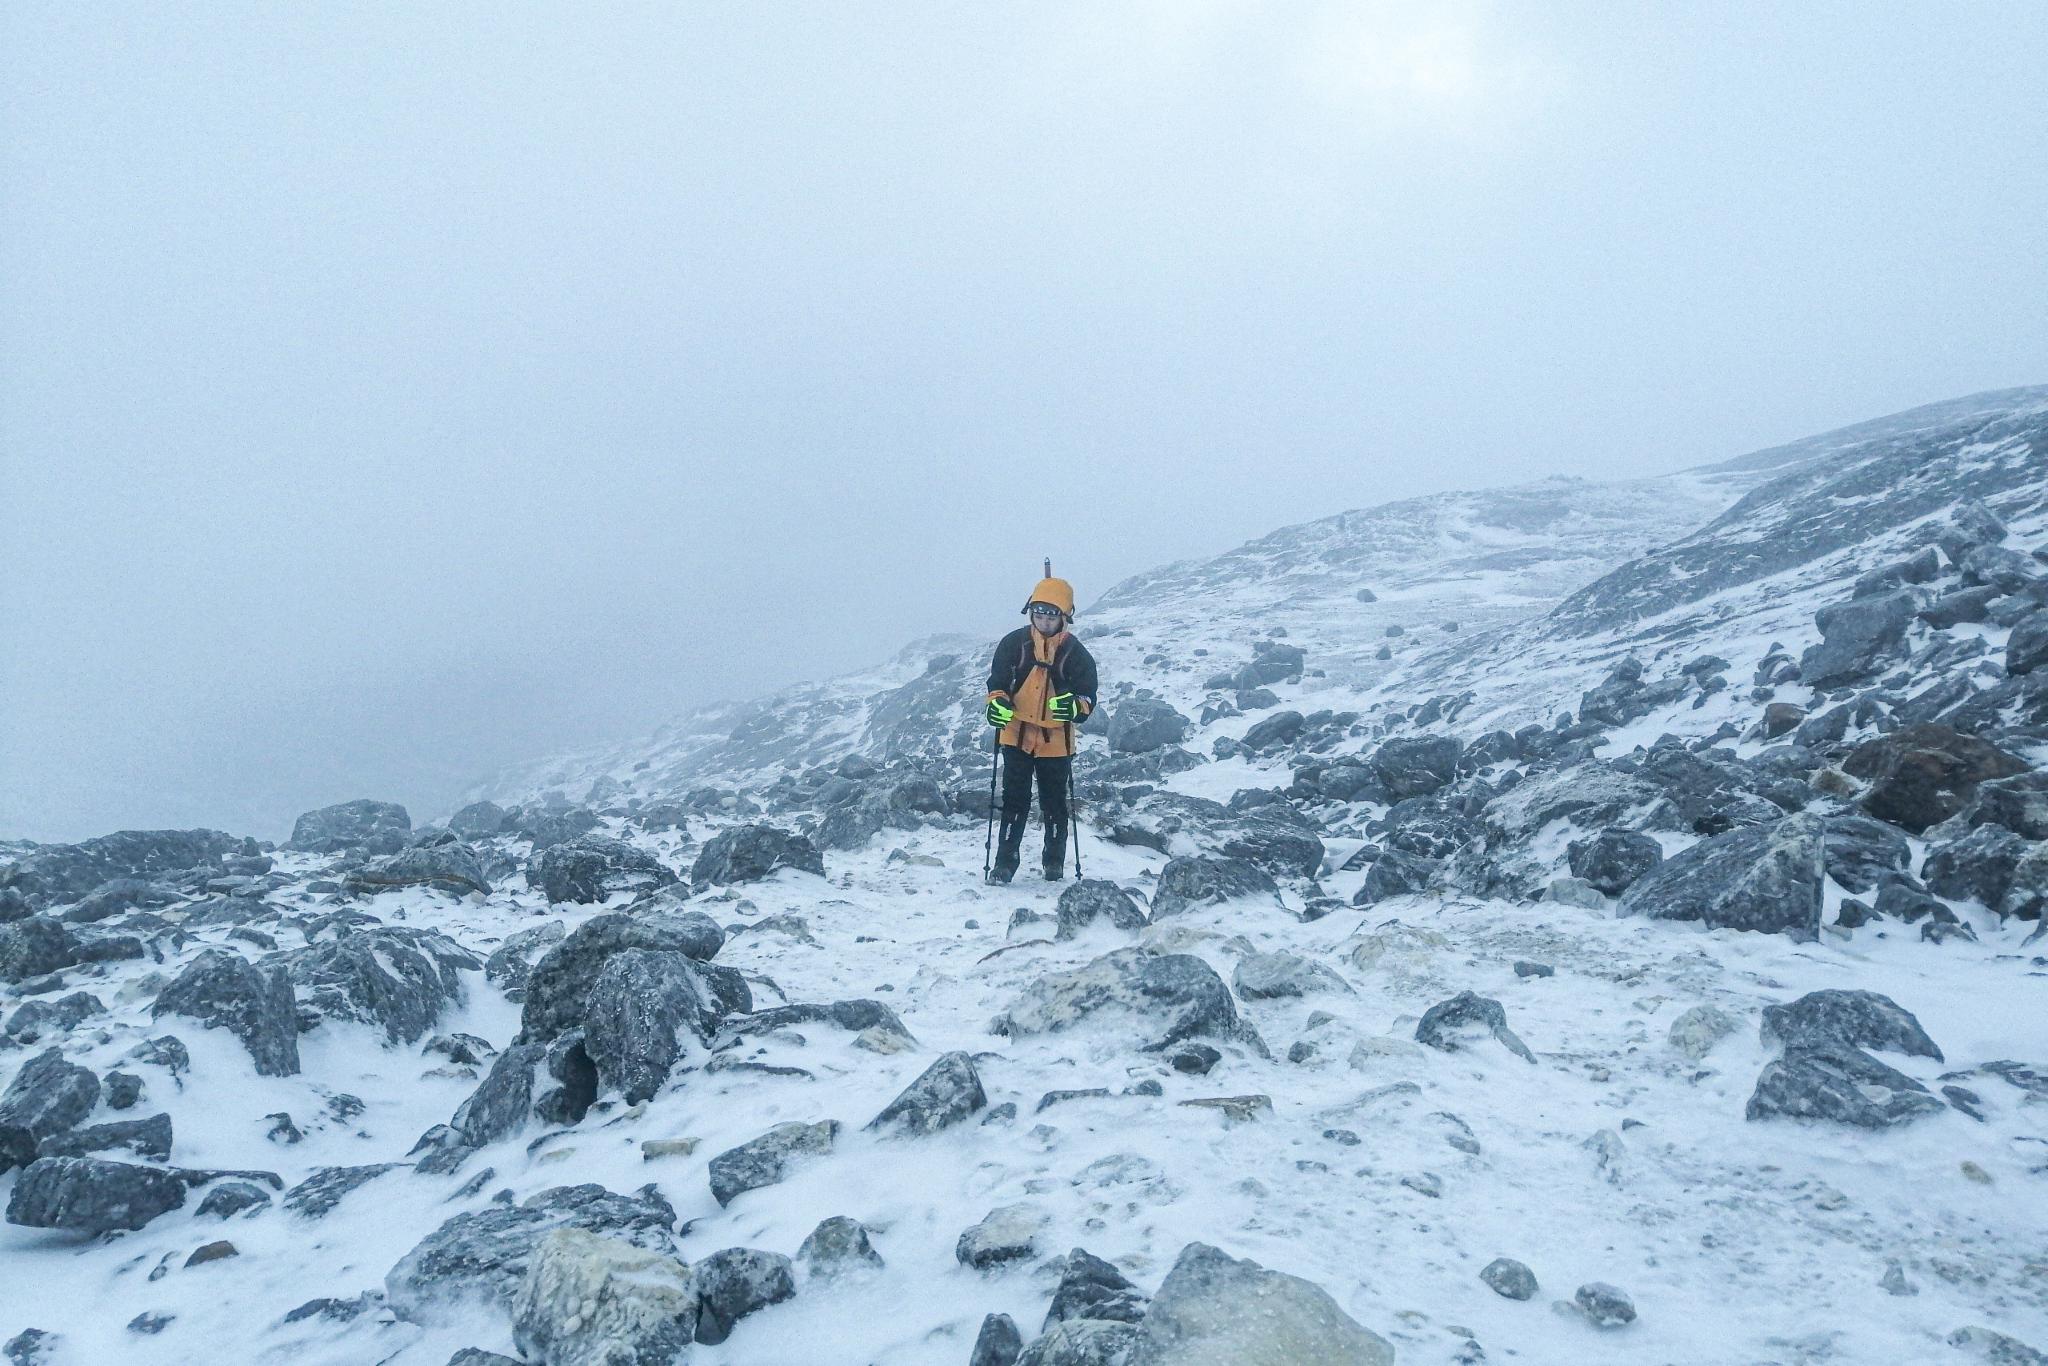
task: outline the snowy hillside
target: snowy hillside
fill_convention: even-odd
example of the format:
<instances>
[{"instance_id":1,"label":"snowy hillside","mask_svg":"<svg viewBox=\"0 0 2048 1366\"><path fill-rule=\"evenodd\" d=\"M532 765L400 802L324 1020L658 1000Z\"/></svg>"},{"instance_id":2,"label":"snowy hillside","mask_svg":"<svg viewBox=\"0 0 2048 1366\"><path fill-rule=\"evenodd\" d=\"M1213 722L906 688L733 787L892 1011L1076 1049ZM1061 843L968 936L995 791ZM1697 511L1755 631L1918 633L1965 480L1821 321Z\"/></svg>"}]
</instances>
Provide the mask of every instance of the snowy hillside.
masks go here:
<instances>
[{"instance_id":1,"label":"snowy hillside","mask_svg":"<svg viewBox=\"0 0 2048 1366\"><path fill-rule=\"evenodd\" d=\"M1937 404L1682 475L1613 485L1558 480L1351 511L1117 584L1077 620L1107 683L1077 769L1083 880L982 885L990 733L978 717L986 639L920 641L873 670L690 716L653 738L500 774L443 823L370 800L308 813L283 849L205 830L0 850L0 1334L17 1361L942 1366L1207 1366L1211 1363L2030 1363L2048 1343L2048 767L2048 388Z\"/></svg>"}]
</instances>

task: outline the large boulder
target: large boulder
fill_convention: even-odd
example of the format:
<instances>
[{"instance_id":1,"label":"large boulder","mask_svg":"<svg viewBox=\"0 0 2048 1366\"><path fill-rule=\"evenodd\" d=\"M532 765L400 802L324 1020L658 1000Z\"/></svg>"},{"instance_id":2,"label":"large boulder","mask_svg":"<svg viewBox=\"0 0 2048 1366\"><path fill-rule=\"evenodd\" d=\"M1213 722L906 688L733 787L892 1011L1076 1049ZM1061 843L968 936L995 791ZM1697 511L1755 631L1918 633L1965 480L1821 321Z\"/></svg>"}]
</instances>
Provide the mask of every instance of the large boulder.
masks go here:
<instances>
[{"instance_id":1,"label":"large boulder","mask_svg":"<svg viewBox=\"0 0 2048 1366\"><path fill-rule=\"evenodd\" d=\"M1827 1121L1871 1129L1889 1128L1947 1108L1916 1081L1855 1048L1831 1043L1791 1049L1765 1067L1746 1106L1746 1118L1753 1120L1780 1117Z\"/></svg>"},{"instance_id":2,"label":"large boulder","mask_svg":"<svg viewBox=\"0 0 2048 1366\"><path fill-rule=\"evenodd\" d=\"M1446 734L1389 739L1373 753L1371 763L1385 791L1394 799L1426 796L1439 790L1454 780L1461 750L1458 740Z\"/></svg>"},{"instance_id":3,"label":"large boulder","mask_svg":"<svg viewBox=\"0 0 2048 1366\"><path fill-rule=\"evenodd\" d=\"M1789 1002L1764 1007L1760 1034L1765 1043L1776 1043L1787 1050L1834 1046L1892 1051L1942 1062L1944 1056L1913 1015L1882 994L1860 990L1823 989Z\"/></svg>"},{"instance_id":4,"label":"large boulder","mask_svg":"<svg viewBox=\"0 0 2048 1366\"><path fill-rule=\"evenodd\" d=\"M525 1041L545 1042L568 1030L583 1026L592 990L608 959L630 949L678 954L697 960L718 947L719 938L706 935L701 914L671 915L630 912L617 912L591 917L541 958L526 977L521 1036ZM706 979L722 1004L721 1014L751 1010L751 994L738 971L707 963Z\"/></svg>"},{"instance_id":5,"label":"large boulder","mask_svg":"<svg viewBox=\"0 0 2048 1366\"><path fill-rule=\"evenodd\" d=\"M1149 1300L1112 1264L1076 1247L1065 1257L1058 1284L1041 1331L1049 1332L1058 1324L1069 1321L1090 1320L1135 1324L1143 1319Z\"/></svg>"},{"instance_id":6,"label":"large boulder","mask_svg":"<svg viewBox=\"0 0 2048 1366\"><path fill-rule=\"evenodd\" d=\"M1191 954L1165 954L1139 945L1106 954L1074 969L1046 974L1024 990L995 1022L995 1031L1014 1037L1063 1032L1089 1021L1116 1021L1135 1030L1145 1051L1159 1051L1184 1039L1201 1036L1238 1040L1260 1047L1255 1033L1241 1020L1228 987L1204 960Z\"/></svg>"},{"instance_id":7,"label":"large boulder","mask_svg":"<svg viewBox=\"0 0 2048 1366\"><path fill-rule=\"evenodd\" d=\"M456 811L446 822L448 830L465 839L478 839L492 837L508 831L511 823L511 814L495 803L486 800L471 803Z\"/></svg>"},{"instance_id":8,"label":"large boulder","mask_svg":"<svg viewBox=\"0 0 2048 1366\"><path fill-rule=\"evenodd\" d=\"M1324 860L1325 847L1321 839L1299 819L1288 819L1278 813L1292 811L1288 806L1278 804L1254 809L1250 814L1218 830L1222 857L1242 860L1274 876L1313 877Z\"/></svg>"},{"instance_id":9,"label":"large boulder","mask_svg":"<svg viewBox=\"0 0 2048 1366\"><path fill-rule=\"evenodd\" d=\"M1062 893L1056 906L1057 926L1055 938L1061 941L1069 940L1098 920L1105 921L1118 930L1142 930L1149 923L1144 911L1133 895L1115 883L1104 879L1084 878L1072 884Z\"/></svg>"},{"instance_id":10,"label":"large boulder","mask_svg":"<svg viewBox=\"0 0 2048 1366\"><path fill-rule=\"evenodd\" d=\"M2048 666L2048 609L2041 609L2030 614L2013 627L2006 646L2005 659L2007 674L2016 677L2031 674Z\"/></svg>"},{"instance_id":11,"label":"large boulder","mask_svg":"<svg viewBox=\"0 0 2048 1366\"><path fill-rule=\"evenodd\" d=\"M2048 770L2035 770L2009 777L1986 780L1977 787L1974 798L1961 814L1960 819L1967 826L1995 825L2030 840L2048 840Z\"/></svg>"},{"instance_id":12,"label":"large boulder","mask_svg":"<svg viewBox=\"0 0 2048 1366\"><path fill-rule=\"evenodd\" d=\"M97 1158L51 1156L32 1161L16 1179L6 1212L8 1222L29 1227L64 1229L92 1233L140 1229L154 1219L185 1204L187 1177L175 1171Z\"/></svg>"},{"instance_id":13,"label":"large boulder","mask_svg":"<svg viewBox=\"0 0 2048 1366\"><path fill-rule=\"evenodd\" d=\"M1126 1366L1141 1331L1132 1323L1086 1318L1077 1318L1050 1325L1042 1335L1024 1348L1015 1360L1015 1366Z\"/></svg>"},{"instance_id":14,"label":"large boulder","mask_svg":"<svg viewBox=\"0 0 2048 1366\"><path fill-rule=\"evenodd\" d=\"M229 854L256 854L255 842L212 829L123 831L73 844L38 845L16 862L0 870L0 885L17 890L31 908L74 902L114 879L143 879L195 869L219 871Z\"/></svg>"},{"instance_id":15,"label":"large boulder","mask_svg":"<svg viewBox=\"0 0 2048 1366\"><path fill-rule=\"evenodd\" d=\"M1326 1291L1306 1280L1267 1269L1248 1259L1236 1259L1209 1245L1194 1242L1184 1247L1145 1315L1127 1366L1378 1366L1392 1366L1396 1356L1392 1345L1347 1316Z\"/></svg>"},{"instance_id":16,"label":"large boulder","mask_svg":"<svg viewBox=\"0 0 2048 1366\"><path fill-rule=\"evenodd\" d=\"M2026 772L2028 764L1993 745L1940 724L1926 723L1905 727L1856 746L1842 763L1843 770L1869 784L1861 804L1871 815L1918 833L1959 813L1971 800L1981 782Z\"/></svg>"},{"instance_id":17,"label":"large boulder","mask_svg":"<svg viewBox=\"0 0 2048 1366\"><path fill-rule=\"evenodd\" d=\"M1198 907L1254 895L1277 898L1278 888L1271 876L1256 865L1241 858L1196 855L1171 859L1160 872L1152 899L1151 916L1154 921Z\"/></svg>"},{"instance_id":18,"label":"large boulder","mask_svg":"<svg viewBox=\"0 0 2048 1366\"><path fill-rule=\"evenodd\" d=\"M18 983L75 965L80 961L83 946L75 935L61 923L47 916L32 915L0 925L0 983Z\"/></svg>"},{"instance_id":19,"label":"large boulder","mask_svg":"<svg viewBox=\"0 0 2048 1366\"><path fill-rule=\"evenodd\" d=\"M1707 838L1672 857L1631 885L1621 898L1621 913L1660 919L1699 921L1711 927L1784 934L1797 940L1817 940L1823 896L1826 828L1818 816L1800 815Z\"/></svg>"},{"instance_id":20,"label":"large boulder","mask_svg":"<svg viewBox=\"0 0 2048 1366\"><path fill-rule=\"evenodd\" d=\"M0 1173L34 1161L40 1141L72 1128L88 1116L100 1098L101 1084L94 1071L64 1060L60 1049L52 1047L34 1057L20 1069L0 1098Z\"/></svg>"},{"instance_id":21,"label":"large boulder","mask_svg":"<svg viewBox=\"0 0 2048 1366\"><path fill-rule=\"evenodd\" d=\"M667 1366L685 1359L698 1330L698 1295L689 1267L674 1255L575 1227L560 1227L547 1232L536 1244L512 1308L515 1344L527 1359L555 1366Z\"/></svg>"},{"instance_id":22,"label":"large boulder","mask_svg":"<svg viewBox=\"0 0 2048 1366\"><path fill-rule=\"evenodd\" d=\"M786 867L823 876L823 859L809 839L763 824L750 824L726 830L707 842L691 869L690 880L694 886L701 887L758 880Z\"/></svg>"},{"instance_id":23,"label":"large boulder","mask_svg":"<svg viewBox=\"0 0 2048 1366\"><path fill-rule=\"evenodd\" d=\"M157 998L152 1008L153 1018L171 1014L189 1017L208 1027L226 1028L239 1039L249 1051L259 1075L290 1076L299 1073L297 1008L290 974L283 965L261 969L231 951L210 948L195 958Z\"/></svg>"},{"instance_id":24,"label":"large boulder","mask_svg":"<svg viewBox=\"0 0 2048 1366\"><path fill-rule=\"evenodd\" d=\"M526 1123L533 1105L536 1070L548 1055L545 1044L515 1044L498 1053L488 1073L469 1098L457 1110L450 1122L468 1148L478 1148L514 1133Z\"/></svg>"},{"instance_id":25,"label":"large boulder","mask_svg":"<svg viewBox=\"0 0 2048 1366\"><path fill-rule=\"evenodd\" d=\"M343 879L344 890L356 895L373 895L385 891L424 887L459 895L488 895L491 886L473 849L451 835L445 835L431 842L416 844L397 853L377 858L347 873Z\"/></svg>"},{"instance_id":26,"label":"large boulder","mask_svg":"<svg viewBox=\"0 0 2048 1366\"><path fill-rule=\"evenodd\" d=\"M290 957L289 970L292 981L306 990L307 1003L322 1017L354 1020L381 1026L388 1043L415 1043L439 1023L445 1011L465 999L461 972L478 970L482 965L475 955L440 933L407 927L382 925L338 930L332 940L316 943Z\"/></svg>"},{"instance_id":27,"label":"large boulder","mask_svg":"<svg viewBox=\"0 0 2048 1366\"><path fill-rule=\"evenodd\" d=\"M1976 901L1988 908L1997 908L2007 895L2020 864L2032 846L2023 838L2001 827L1988 825L1972 828L1958 838L1932 845L1923 861L1920 875L1928 890L1945 898Z\"/></svg>"},{"instance_id":28,"label":"large boulder","mask_svg":"<svg viewBox=\"0 0 2048 1366\"><path fill-rule=\"evenodd\" d=\"M584 1012L585 1050L595 1067L601 1088L621 1090L629 1104L651 1099L695 1045L707 1045L734 1004L710 975L710 968L678 953L629 948L610 956L593 982Z\"/></svg>"},{"instance_id":29,"label":"large boulder","mask_svg":"<svg viewBox=\"0 0 2048 1366\"><path fill-rule=\"evenodd\" d=\"M745 1248L731 1248L710 1254L692 1267L692 1283L698 1300L697 1343L712 1345L725 1342L740 1318L795 1296L793 1265L789 1258L774 1252Z\"/></svg>"},{"instance_id":30,"label":"large boulder","mask_svg":"<svg viewBox=\"0 0 2048 1366\"><path fill-rule=\"evenodd\" d=\"M1118 753L1141 754L1179 743L1187 736L1191 727L1190 719L1162 700L1147 698L1133 698L1115 704L1110 713L1107 733L1111 750Z\"/></svg>"},{"instance_id":31,"label":"large boulder","mask_svg":"<svg viewBox=\"0 0 2048 1366\"><path fill-rule=\"evenodd\" d=\"M1354 989L1333 969L1285 950L1269 953L1250 953L1241 958L1234 969L1233 986L1238 996L1246 1000L1293 998L1326 993L1350 994Z\"/></svg>"},{"instance_id":32,"label":"large boulder","mask_svg":"<svg viewBox=\"0 0 2048 1366\"><path fill-rule=\"evenodd\" d=\"M1608 896L1619 896L1643 876L1658 866L1663 860L1662 845L1656 838L1643 832L1621 828L1607 828L1589 839L1571 842L1567 848L1568 863L1573 876L1583 879Z\"/></svg>"},{"instance_id":33,"label":"large boulder","mask_svg":"<svg viewBox=\"0 0 2048 1366\"><path fill-rule=\"evenodd\" d=\"M1305 729L1306 719L1300 711L1286 709L1273 712L1248 728L1240 742L1244 749L1255 754L1283 747L1298 739Z\"/></svg>"},{"instance_id":34,"label":"large boulder","mask_svg":"<svg viewBox=\"0 0 2048 1366\"><path fill-rule=\"evenodd\" d=\"M962 1122L986 1106L986 1096L971 1057L961 1050L942 1055L865 1126L868 1130L900 1137L927 1136Z\"/></svg>"},{"instance_id":35,"label":"large boulder","mask_svg":"<svg viewBox=\"0 0 2048 1366\"><path fill-rule=\"evenodd\" d=\"M674 1211L654 1195L636 1198L616 1194L595 1183L545 1190L516 1205L498 1205L450 1217L402 1258L385 1277L386 1303L399 1317L424 1324L461 1317L467 1307L481 1305L503 1312L512 1308L541 1239L556 1228L571 1227L617 1239L646 1250L674 1256Z\"/></svg>"},{"instance_id":36,"label":"large boulder","mask_svg":"<svg viewBox=\"0 0 2048 1366\"><path fill-rule=\"evenodd\" d=\"M304 852L329 853L356 851L372 854L393 854L403 849L410 840L411 824L407 810L400 804L361 799L309 811L298 818L287 848Z\"/></svg>"},{"instance_id":37,"label":"large boulder","mask_svg":"<svg viewBox=\"0 0 2048 1366\"><path fill-rule=\"evenodd\" d=\"M707 1167L712 1194L722 1208L744 1192L781 1183L798 1162L831 1153L841 1128L837 1121L827 1120L811 1124L792 1122L779 1123L757 1137L713 1157Z\"/></svg>"},{"instance_id":38,"label":"large boulder","mask_svg":"<svg viewBox=\"0 0 2048 1366\"><path fill-rule=\"evenodd\" d=\"M1800 660L1800 678L1806 685L1823 689L1857 681L1874 673L1882 662L1902 649L1906 631L1927 599L1919 589L1905 589L1896 592L1823 607L1815 614L1823 642L1806 650Z\"/></svg>"},{"instance_id":39,"label":"large boulder","mask_svg":"<svg viewBox=\"0 0 2048 1366\"><path fill-rule=\"evenodd\" d=\"M539 852L535 859L528 879L553 902L596 903L622 892L641 892L676 882L676 875L654 855L626 842L587 833Z\"/></svg>"},{"instance_id":40,"label":"large boulder","mask_svg":"<svg viewBox=\"0 0 2048 1366\"><path fill-rule=\"evenodd\" d=\"M1887 823L1865 816L1845 814L1825 817L1825 859L1827 875L1845 890L1860 895L1874 889L1888 874L1903 873L1909 869L1913 852L1906 838Z\"/></svg>"},{"instance_id":41,"label":"large boulder","mask_svg":"<svg viewBox=\"0 0 2048 1366\"><path fill-rule=\"evenodd\" d=\"M1430 887L1442 870L1442 861L1399 849L1387 848L1368 867L1364 881L1352 899L1352 904L1360 906L1374 905L1394 897L1422 892Z\"/></svg>"}]
</instances>

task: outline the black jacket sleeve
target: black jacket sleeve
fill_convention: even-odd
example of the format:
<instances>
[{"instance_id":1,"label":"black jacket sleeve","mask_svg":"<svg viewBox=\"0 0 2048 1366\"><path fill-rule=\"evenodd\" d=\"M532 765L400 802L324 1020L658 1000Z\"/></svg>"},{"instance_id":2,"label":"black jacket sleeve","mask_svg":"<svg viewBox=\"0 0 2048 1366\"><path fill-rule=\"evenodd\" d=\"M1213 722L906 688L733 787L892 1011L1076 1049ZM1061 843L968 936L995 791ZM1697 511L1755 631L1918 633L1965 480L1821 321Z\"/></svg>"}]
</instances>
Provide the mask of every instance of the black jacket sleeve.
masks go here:
<instances>
[{"instance_id":1,"label":"black jacket sleeve","mask_svg":"<svg viewBox=\"0 0 2048 1366\"><path fill-rule=\"evenodd\" d=\"M1002 692L1007 694L1013 692L1017 682L1014 676L1016 663L1020 652L1020 635L1031 628L1026 627L1007 634L996 645L986 686L986 692Z\"/></svg>"},{"instance_id":2,"label":"black jacket sleeve","mask_svg":"<svg viewBox=\"0 0 2048 1366\"><path fill-rule=\"evenodd\" d=\"M1080 640L1075 640L1063 667L1062 673L1064 688L1086 703L1086 709L1076 718L1076 724L1084 723L1096 712L1099 681L1096 663Z\"/></svg>"}]
</instances>

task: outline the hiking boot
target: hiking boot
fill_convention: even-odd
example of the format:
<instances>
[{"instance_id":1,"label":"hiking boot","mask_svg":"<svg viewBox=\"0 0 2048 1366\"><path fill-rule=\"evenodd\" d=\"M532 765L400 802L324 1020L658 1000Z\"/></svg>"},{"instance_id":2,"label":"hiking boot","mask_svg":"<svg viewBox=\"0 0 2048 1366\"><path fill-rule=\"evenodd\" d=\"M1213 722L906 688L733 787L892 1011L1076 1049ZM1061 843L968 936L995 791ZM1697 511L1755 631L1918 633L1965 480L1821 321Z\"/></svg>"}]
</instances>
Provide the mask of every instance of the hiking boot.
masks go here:
<instances>
[{"instance_id":1,"label":"hiking boot","mask_svg":"<svg viewBox=\"0 0 2048 1366\"><path fill-rule=\"evenodd\" d=\"M1027 819L1005 817L1002 822L998 847L989 876L990 883L1005 884L1011 882L1021 863L1021 845Z\"/></svg>"},{"instance_id":2,"label":"hiking boot","mask_svg":"<svg viewBox=\"0 0 2048 1366\"><path fill-rule=\"evenodd\" d=\"M1045 880L1056 881L1063 879L1068 835L1067 828L1063 822L1047 828L1042 859L1042 869Z\"/></svg>"}]
</instances>

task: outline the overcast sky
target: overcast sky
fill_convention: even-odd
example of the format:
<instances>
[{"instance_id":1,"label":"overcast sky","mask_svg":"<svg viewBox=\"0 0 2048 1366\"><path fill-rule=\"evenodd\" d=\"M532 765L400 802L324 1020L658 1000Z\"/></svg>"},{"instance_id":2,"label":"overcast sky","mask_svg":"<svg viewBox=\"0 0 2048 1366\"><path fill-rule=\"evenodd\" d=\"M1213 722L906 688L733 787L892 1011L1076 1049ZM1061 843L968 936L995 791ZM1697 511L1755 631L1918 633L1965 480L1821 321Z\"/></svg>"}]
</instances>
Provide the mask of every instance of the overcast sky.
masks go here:
<instances>
[{"instance_id":1,"label":"overcast sky","mask_svg":"<svg viewBox=\"0 0 2048 1366\"><path fill-rule=\"evenodd\" d=\"M2048 5L2019 3L1222 3L132 5L13 0L0 27L0 836L69 840L124 827L208 825L281 838L300 809L367 794L407 801L422 820L460 784L505 762L646 731L689 705L861 666L932 630L1004 631L1046 554L1089 601L1123 575L1356 505L1564 472L1600 478L1677 469L1967 391L2048 381Z\"/></svg>"}]
</instances>

